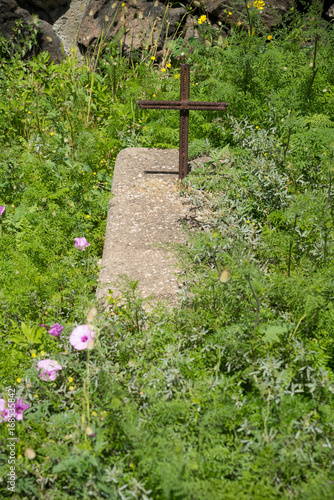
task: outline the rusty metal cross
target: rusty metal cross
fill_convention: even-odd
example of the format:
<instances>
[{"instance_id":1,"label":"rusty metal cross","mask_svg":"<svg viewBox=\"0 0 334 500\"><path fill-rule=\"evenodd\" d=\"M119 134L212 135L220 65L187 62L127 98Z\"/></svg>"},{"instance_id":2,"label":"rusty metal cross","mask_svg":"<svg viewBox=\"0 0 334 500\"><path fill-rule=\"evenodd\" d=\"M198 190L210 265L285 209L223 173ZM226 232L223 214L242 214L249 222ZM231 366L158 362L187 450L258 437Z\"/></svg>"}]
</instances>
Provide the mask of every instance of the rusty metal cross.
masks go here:
<instances>
[{"instance_id":1,"label":"rusty metal cross","mask_svg":"<svg viewBox=\"0 0 334 500\"><path fill-rule=\"evenodd\" d=\"M190 68L189 64L181 64L180 87L180 101L152 101L142 100L136 101L140 109L165 109L180 110L180 116L179 149L179 179L183 179L188 174L188 146L189 124L189 110L216 110L225 111L229 103L219 102L206 102L190 101Z\"/></svg>"}]
</instances>

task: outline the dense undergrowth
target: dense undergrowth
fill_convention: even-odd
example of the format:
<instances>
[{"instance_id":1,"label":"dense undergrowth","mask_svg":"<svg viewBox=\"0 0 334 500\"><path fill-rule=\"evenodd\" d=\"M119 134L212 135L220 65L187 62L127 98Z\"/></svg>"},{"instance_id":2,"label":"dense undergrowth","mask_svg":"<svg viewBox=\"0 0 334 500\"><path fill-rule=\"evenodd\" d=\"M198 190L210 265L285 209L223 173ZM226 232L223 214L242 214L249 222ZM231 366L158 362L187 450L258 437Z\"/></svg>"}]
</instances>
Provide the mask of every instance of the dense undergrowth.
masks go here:
<instances>
[{"instance_id":1,"label":"dense undergrowth","mask_svg":"<svg viewBox=\"0 0 334 500\"><path fill-rule=\"evenodd\" d=\"M0 218L0 276L1 280L0 347L1 397L7 400L10 387L29 407L16 425L16 492L7 490L9 423L1 422L1 496L24 499L111 498L131 499L330 499L334 495L333 468L334 314L333 247L334 225L333 184L334 150L334 37L331 25L323 25L315 10L303 18L291 12L281 29L268 34L261 26L256 2L227 39L201 19L200 39L174 40L162 62L156 60L154 50L122 58L117 42L100 46L98 54L84 65L78 65L74 51L60 66L49 62L47 53L26 61L22 47L18 57L0 59L0 126L1 154L0 205L5 208ZM190 153L193 158L206 154L212 159L195 167L184 182L180 193L191 198L195 209L190 222L187 252L182 249L183 286L177 308L170 310L163 303L146 313L135 283L125 279L123 303L110 297L111 313L95 302L99 260L102 251L114 161L119 150L127 146L178 147L178 112L140 111L136 105L137 99L179 99L180 61L191 63L191 100L228 101L228 113L192 112L190 122ZM76 325L91 324L96 336L94 348L79 351L69 344L69 336ZM38 376L37 363L48 357L63 367L48 382ZM74 239L85 237L90 244L84 252L74 246ZM48 329L57 323L65 327L58 338L49 334ZM2 41L2 56L8 55Z\"/></svg>"}]
</instances>

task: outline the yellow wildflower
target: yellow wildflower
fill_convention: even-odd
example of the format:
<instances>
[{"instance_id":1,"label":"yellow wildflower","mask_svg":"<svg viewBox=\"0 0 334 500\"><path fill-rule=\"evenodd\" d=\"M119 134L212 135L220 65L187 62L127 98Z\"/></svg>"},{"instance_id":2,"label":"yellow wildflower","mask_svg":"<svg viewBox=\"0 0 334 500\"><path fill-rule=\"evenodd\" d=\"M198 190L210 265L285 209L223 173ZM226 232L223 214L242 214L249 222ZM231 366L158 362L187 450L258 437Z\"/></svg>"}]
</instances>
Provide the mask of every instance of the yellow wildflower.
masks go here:
<instances>
[{"instance_id":1,"label":"yellow wildflower","mask_svg":"<svg viewBox=\"0 0 334 500\"><path fill-rule=\"evenodd\" d=\"M70 376L68 380L71 384L73 382L73 378L71 377Z\"/></svg>"},{"instance_id":2,"label":"yellow wildflower","mask_svg":"<svg viewBox=\"0 0 334 500\"><path fill-rule=\"evenodd\" d=\"M162 72L166 72L166 68L162 68L161 70Z\"/></svg>"},{"instance_id":3,"label":"yellow wildflower","mask_svg":"<svg viewBox=\"0 0 334 500\"><path fill-rule=\"evenodd\" d=\"M272 35L270 35L266 38L269 40L272 40L273 36L272 38Z\"/></svg>"},{"instance_id":4,"label":"yellow wildflower","mask_svg":"<svg viewBox=\"0 0 334 500\"><path fill-rule=\"evenodd\" d=\"M251 8L251 4L249 3L247 3L247 8Z\"/></svg>"},{"instance_id":5,"label":"yellow wildflower","mask_svg":"<svg viewBox=\"0 0 334 500\"><path fill-rule=\"evenodd\" d=\"M207 16L206 15L202 15L198 20L198 24L200 24L200 25L204 23L207 19Z\"/></svg>"},{"instance_id":6,"label":"yellow wildflower","mask_svg":"<svg viewBox=\"0 0 334 500\"><path fill-rule=\"evenodd\" d=\"M171 66L171 63L169 63L165 66L168 68L172 67Z\"/></svg>"},{"instance_id":7,"label":"yellow wildflower","mask_svg":"<svg viewBox=\"0 0 334 500\"><path fill-rule=\"evenodd\" d=\"M228 15L231 16L233 14L230 12L228 12Z\"/></svg>"},{"instance_id":8,"label":"yellow wildflower","mask_svg":"<svg viewBox=\"0 0 334 500\"><path fill-rule=\"evenodd\" d=\"M154 61L156 59L155 56L151 56L151 60Z\"/></svg>"},{"instance_id":9,"label":"yellow wildflower","mask_svg":"<svg viewBox=\"0 0 334 500\"><path fill-rule=\"evenodd\" d=\"M256 0L253 2L253 6L257 8L259 10L263 10L264 6L265 6L265 2L262 0Z\"/></svg>"},{"instance_id":10,"label":"yellow wildflower","mask_svg":"<svg viewBox=\"0 0 334 500\"><path fill-rule=\"evenodd\" d=\"M17 378L17 383L21 383L22 379L21 381L21 378Z\"/></svg>"}]
</instances>

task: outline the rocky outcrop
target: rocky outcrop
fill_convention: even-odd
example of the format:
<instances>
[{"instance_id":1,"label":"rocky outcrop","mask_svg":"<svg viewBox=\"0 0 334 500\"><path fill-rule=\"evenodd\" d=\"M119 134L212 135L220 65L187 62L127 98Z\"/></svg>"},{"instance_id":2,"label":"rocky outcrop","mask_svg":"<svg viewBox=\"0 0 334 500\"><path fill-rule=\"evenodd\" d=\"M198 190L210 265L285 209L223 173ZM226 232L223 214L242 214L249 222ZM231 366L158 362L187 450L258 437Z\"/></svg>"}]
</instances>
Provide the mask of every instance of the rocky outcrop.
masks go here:
<instances>
[{"instance_id":1,"label":"rocky outcrop","mask_svg":"<svg viewBox=\"0 0 334 500\"><path fill-rule=\"evenodd\" d=\"M240 10L244 12L244 5L237 11L233 0L227 0L223 3L219 0L192 0L183 2L185 7L172 7L170 3L160 1L136 0L126 0L122 3L108 0L90 0L82 20L78 36L78 42L82 50L87 51L102 35L107 41L119 37L122 41L122 47L125 52L154 45L158 51L163 47L166 38L174 39L181 34L187 38L191 35L196 35L197 20L204 13L213 25L228 27L232 22L240 20ZM260 14L265 24L270 27L278 23L293 5L293 0L270 0Z\"/></svg>"},{"instance_id":2,"label":"rocky outcrop","mask_svg":"<svg viewBox=\"0 0 334 500\"><path fill-rule=\"evenodd\" d=\"M78 42L83 50L85 51L89 48L103 35L104 39L108 40L118 37L122 42L123 49L126 53L131 49L147 48L150 46L155 45L160 48L166 38L173 36L182 26L182 22L186 16L186 10L180 7L172 8L162 2L156 1L136 0L120 3L115 2L113 3L107 0L90 0L81 24L78 36Z\"/></svg>"},{"instance_id":3,"label":"rocky outcrop","mask_svg":"<svg viewBox=\"0 0 334 500\"><path fill-rule=\"evenodd\" d=\"M230 25L244 19L245 28L247 24L244 4L241 0L238 7L234 0L184 0L177 5L167 0L0 0L0 34L11 39L16 20L23 19L24 23L29 24L33 22L32 15L37 15L41 21L40 26L42 33L39 41L41 50L50 51L52 59L58 61L76 45L82 53L92 50L99 40L114 40L121 42L124 53L143 48L153 47L157 54L161 53L166 40L175 39L180 36L187 38L197 35L199 16L206 15L208 20L214 27L223 28L222 34L228 33ZM284 15L293 7L293 0L264 0L267 6L259 12L265 24L270 27L279 23ZM334 17L334 7L331 0L324 0L324 16L329 20Z\"/></svg>"}]
</instances>

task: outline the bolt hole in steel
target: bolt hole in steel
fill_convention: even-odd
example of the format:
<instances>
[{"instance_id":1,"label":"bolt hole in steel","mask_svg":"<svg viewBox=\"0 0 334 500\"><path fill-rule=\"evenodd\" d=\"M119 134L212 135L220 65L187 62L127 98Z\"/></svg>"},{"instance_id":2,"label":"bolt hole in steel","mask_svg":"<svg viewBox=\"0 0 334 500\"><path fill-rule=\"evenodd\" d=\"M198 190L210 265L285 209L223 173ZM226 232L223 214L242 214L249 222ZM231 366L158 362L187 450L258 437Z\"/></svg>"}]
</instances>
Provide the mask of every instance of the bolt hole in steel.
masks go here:
<instances>
[{"instance_id":1,"label":"bolt hole in steel","mask_svg":"<svg viewBox=\"0 0 334 500\"><path fill-rule=\"evenodd\" d=\"M229 103L221 102L208 102L190 101L190 64L181 64L180 87L180 101L155 101L141 100L137 101L138 107L141 109L167 109L178 110L180 111L179 146L179 179L183 179L189 172L188 163L188 147L189 125L189 110L200 110L225 111Z\"/></svg>"}]
</instances>

